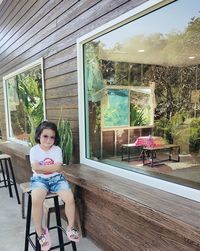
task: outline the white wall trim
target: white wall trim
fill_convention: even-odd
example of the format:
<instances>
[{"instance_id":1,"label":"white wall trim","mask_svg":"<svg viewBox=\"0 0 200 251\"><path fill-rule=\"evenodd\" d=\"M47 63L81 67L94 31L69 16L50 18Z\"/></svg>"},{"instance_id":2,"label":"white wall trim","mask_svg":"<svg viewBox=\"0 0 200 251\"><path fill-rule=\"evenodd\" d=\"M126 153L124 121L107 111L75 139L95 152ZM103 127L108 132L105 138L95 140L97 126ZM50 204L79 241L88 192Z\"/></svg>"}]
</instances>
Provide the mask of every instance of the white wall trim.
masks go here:
<instances>
[{"instance_id":1,"label":"white wall trim","mask_svg":"<svg viewBox=\"0 0 200 251\"><path fill-rule=\"evenodd\" d=\"M94 39L95 38L122 25L135 19L144 14L148 13L152 10L159 7L163 6L171 2L176 1L174 0L150 0L148 1L118 17L97 28L94 30L84 35L77 39L77 43L82 43L82 44Z\"/></svg>"},{"instance_id":2,"label":"white wall trim","mask_svg":"<svg viewBox=\"0 0 200 251\"><path fill-rule=\"evenodd\" d=\"M41 65L39 64L43 65L43 59L41 58L25 66L18 69L13 72L12 72L7 75L3 77L3 81L4 80L10 79L9 78L21 73L29 69L35 67L33 66Z\"/></svg>"}]
</instances>

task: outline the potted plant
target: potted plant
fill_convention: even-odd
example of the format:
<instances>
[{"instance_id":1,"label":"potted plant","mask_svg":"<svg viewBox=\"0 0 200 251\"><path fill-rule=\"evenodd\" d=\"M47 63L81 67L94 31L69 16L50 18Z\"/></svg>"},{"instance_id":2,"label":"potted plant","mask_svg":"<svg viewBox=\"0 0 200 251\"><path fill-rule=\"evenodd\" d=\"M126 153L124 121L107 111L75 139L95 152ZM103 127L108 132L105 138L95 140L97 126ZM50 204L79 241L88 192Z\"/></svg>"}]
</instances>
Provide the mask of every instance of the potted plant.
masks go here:
<instances>
[{"instance_id":1,"label":"potted plant","mask_svg":"<svg viewBox=\"0 0 200 251\"><path fill-rule=\"evenodd\" d=\"M60 142L59 146L61 147L63 156L63 164L64 164L68 165L70 160L72 156L73 148L73 137L71 127L69 120L61 118L60 118L57 125L58 130L60 138Z\"/></svg>"}]
</instances>

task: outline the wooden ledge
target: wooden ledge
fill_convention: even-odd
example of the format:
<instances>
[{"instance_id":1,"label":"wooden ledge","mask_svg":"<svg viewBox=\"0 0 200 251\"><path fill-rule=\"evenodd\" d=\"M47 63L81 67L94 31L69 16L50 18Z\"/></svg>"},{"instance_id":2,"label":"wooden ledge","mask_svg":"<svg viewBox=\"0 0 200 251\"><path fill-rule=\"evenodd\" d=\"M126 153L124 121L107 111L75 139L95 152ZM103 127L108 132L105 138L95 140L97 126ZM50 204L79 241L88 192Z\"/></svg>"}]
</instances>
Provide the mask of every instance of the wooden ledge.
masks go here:
<instances>
[{"instance_id":1,"label":"wooden ledge","mask_svg":"<svg viewBox=\"0 0 200 251\"><path fill-rule=\"evenodd\" d=\"M14 142L8 141L1 141L0 144L0 150L5 153L7 154L16 156L21 158L22 159L26 160L30 157L29 156L30 147Z\"/></svg>"},{"instance_id":2,"label":"wooden ledge","mask_svg":"<svg viewBox=\"0 0 200 251\"><path fill-rule=\"evenodd\" d=\"M189 240L196 243L200 246L200 203L148 186L114 175L93 168L82 164L75 164L68 166L64 169L64 173L68 181L81 187L109 201L109 202L125 208L135 214L139 215L148 221L163 227L177 234L177 233Z\"/></svg>"}]
</instances>

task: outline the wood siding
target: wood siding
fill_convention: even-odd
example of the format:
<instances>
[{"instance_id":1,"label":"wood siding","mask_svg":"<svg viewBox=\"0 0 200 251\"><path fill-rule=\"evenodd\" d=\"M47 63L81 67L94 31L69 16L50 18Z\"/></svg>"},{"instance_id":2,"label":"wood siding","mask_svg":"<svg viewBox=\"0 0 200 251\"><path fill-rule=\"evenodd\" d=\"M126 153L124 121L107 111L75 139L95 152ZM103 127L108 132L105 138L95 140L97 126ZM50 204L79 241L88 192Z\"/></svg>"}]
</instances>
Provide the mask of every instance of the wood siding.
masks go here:
<instances>
[{"instance_id":1,"label":"wood siding","mask_svg":"<svg viewBox=\"0 0 200 251\"><path fill-rule=\"evenodd\" d=\"M139 5L147 1L145 0L75 0L4 0L0 6L0 105L1 123L3 138L6 139L6 132L3 91L3 76L4 76L42 57L44 58L45 95L47 119L56 122L60 115L62 106L64 116L70 120L74 136L75 151L73 161L78 162L79 151L78 146L78 99L77 76L77 61L76 40L81 36L104 24Z\"/></svg>"},{"instance_id":2,"label":"wood siding","mask_svg":"<svg viewBox=\"0 0 200 251\"><path fill-rule=\"evenodd\" d=\"M80 164L78 165L72 165L64 170L67 179L78 186L79 190L78 196L80 201L82 201L81 214L83 231L106 251L196 251L200 250L200 203L172 194L132 181L90 167L85 165Z\"/></svg>"}]
</instances>

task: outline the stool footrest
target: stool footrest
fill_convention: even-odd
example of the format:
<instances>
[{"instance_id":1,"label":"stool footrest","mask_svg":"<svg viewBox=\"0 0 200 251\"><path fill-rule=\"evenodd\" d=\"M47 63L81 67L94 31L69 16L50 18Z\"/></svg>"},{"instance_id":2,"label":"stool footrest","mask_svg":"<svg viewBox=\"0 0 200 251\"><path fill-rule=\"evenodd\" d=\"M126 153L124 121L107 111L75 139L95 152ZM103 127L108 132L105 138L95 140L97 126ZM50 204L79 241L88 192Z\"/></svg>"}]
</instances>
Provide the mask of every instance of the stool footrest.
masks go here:
<instances>
[{"instance_id":1,"label":"stool footrest","mask_svg":"<svg viewBox=\"0 0 200 251\"><path fill-rule=\"evenodd\" d=\"M14 185L14 182L12 180L4 179L5 180L0 180L0 183L4 182L5 184L0 186L0 188L7 187L9 186L7 183L10 182L10 186L13 185Z\"/></svg>"},{"instance_id":2,"label":"stool footrest","mask_svg":"<svg viewBox=\"0 0 200 251\"><path fill-rule=\"evenodd\" d=\"M33 249L36 250L35 242L33 242L33 239L32 241L31 236L36 236L36 232L35 231L30 233L29 234L27 237ZM52 250L62 247L72 244L72 241L68 240L70 241L65 242L62 244L56 245L51 247L49 250ZM66 236L66 232L65 229L59 226L55 226L51 227L47 230L60 229Z\"/></svg>"}]
</instances>

